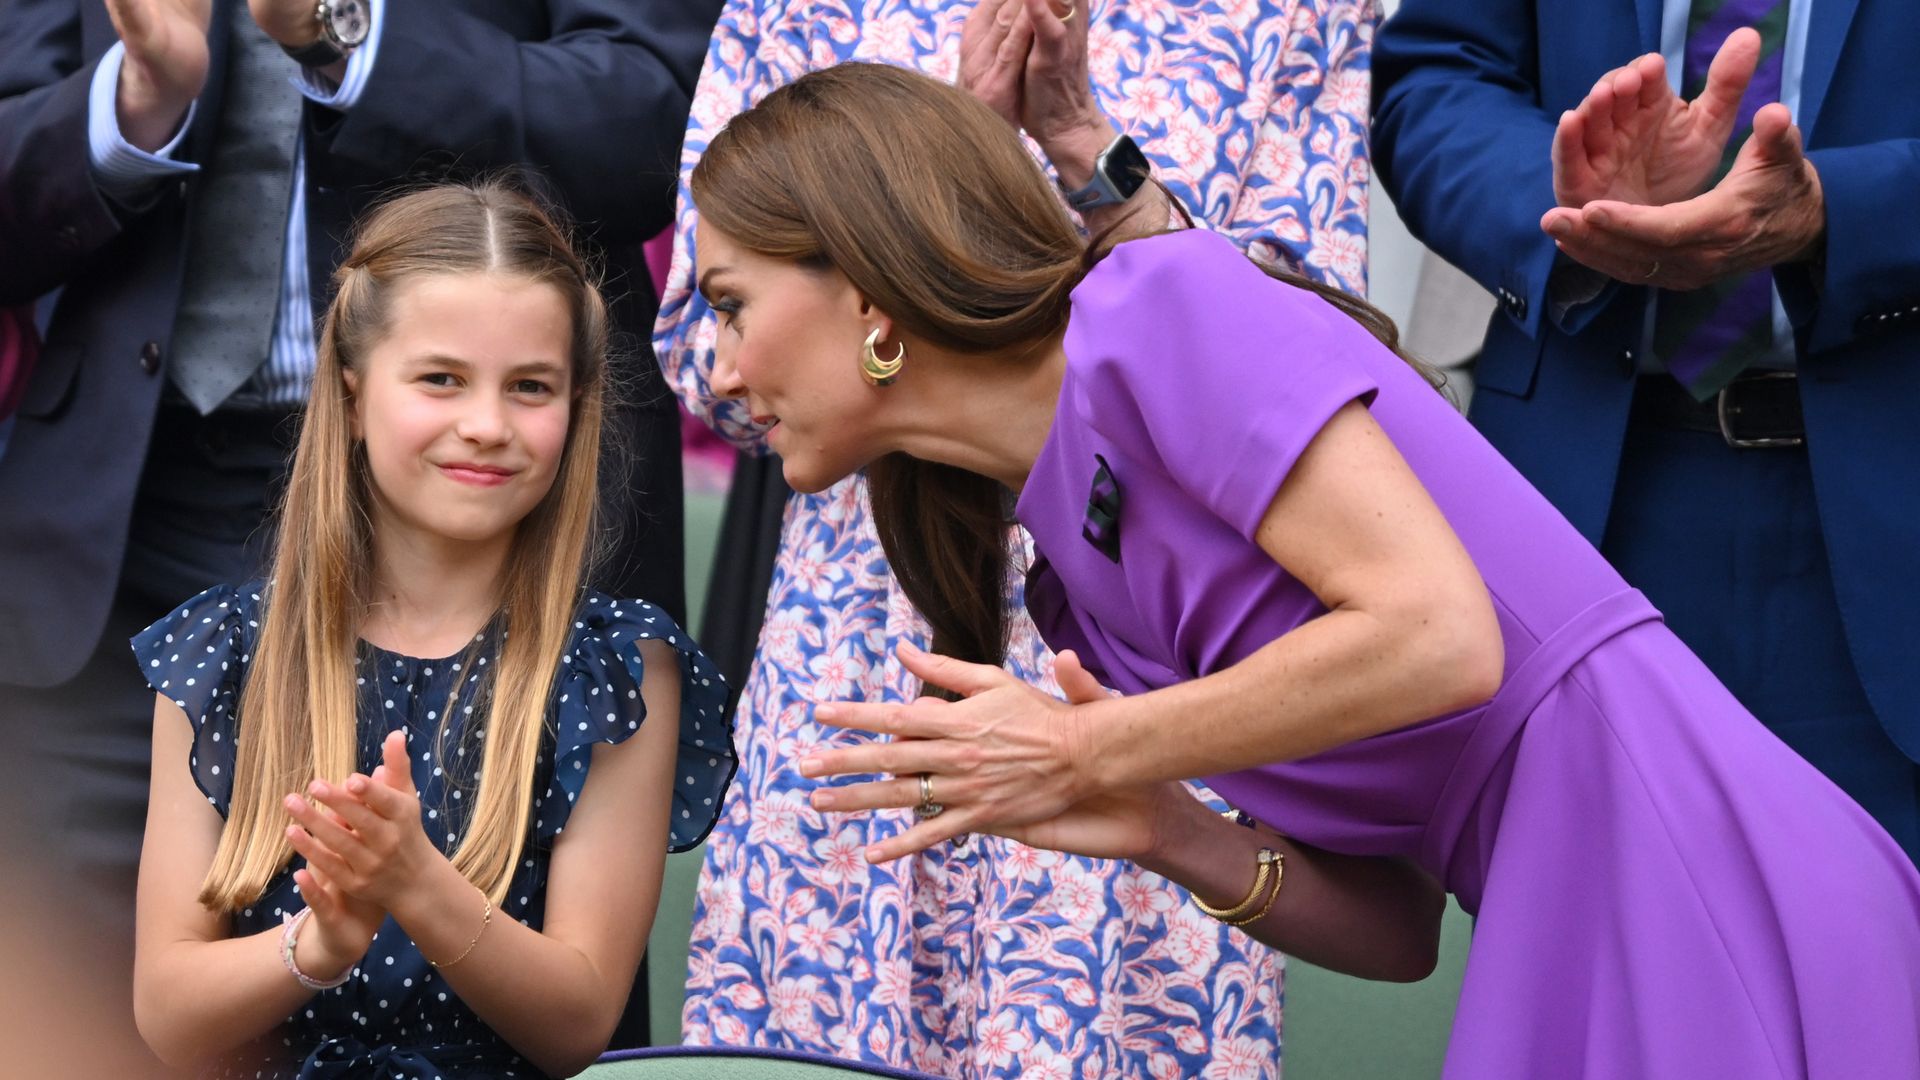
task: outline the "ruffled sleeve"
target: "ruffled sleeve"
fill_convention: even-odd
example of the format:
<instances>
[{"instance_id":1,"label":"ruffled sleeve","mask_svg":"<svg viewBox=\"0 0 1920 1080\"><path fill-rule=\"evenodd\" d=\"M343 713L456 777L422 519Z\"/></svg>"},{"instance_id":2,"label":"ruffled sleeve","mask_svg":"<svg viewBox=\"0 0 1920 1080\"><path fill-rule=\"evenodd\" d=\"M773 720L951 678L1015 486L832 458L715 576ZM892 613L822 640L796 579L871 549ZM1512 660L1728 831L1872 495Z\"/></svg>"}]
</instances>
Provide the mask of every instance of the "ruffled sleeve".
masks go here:
<instances>
[{"instance_id":1,"label":"ruffled sleeve","mask_svg":"<svg viewBox=\"0 0 1920 1080\"><path fill-rule=\"evenodd\" d=\"M173 701L194 725L194 739L189 765L197 785L224 818L228 811L235 758L235 705L258 633L260 586L216 586L198 595L133 638L131 644L142 673L153 690Z\"/></svg>"},{"instance_id":2,"label":"ruffled sleeve","mask_svg":"<svg viewBox=\"0 0 1920 1080\"><path fill-rule=\"evenodd\" d=\"M669 851L683 851L700 844L717 819L722 798L736 768L724 678L693 641L666 613L645 601L613 599L589 593L577 618L572 646L566 657L556 691L554 783L536 796L535 837L548 845L560 834L573 805L584 788L595 744L620 744L649 719L641 690L646 663L637 644L642 639L658 639L677 651L681 676L679 739L670 822Z\"/></svg>"}]
</instances>

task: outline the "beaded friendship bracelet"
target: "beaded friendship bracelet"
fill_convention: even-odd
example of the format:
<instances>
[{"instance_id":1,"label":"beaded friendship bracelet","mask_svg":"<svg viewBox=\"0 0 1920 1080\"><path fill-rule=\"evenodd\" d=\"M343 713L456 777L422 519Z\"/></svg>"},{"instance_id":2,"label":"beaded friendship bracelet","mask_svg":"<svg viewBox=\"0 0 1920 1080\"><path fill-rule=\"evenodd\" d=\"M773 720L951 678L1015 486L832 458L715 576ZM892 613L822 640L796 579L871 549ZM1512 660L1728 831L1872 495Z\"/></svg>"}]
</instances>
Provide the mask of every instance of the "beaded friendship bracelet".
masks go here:
<instances>
[{"instance_id":1,"label":"beaded friendship bracelet","mask_svg":"<svg viewBox=\"0 0 1920 1080\"><path fill-rule=\"evenodd\" d=\"M324 981L312 978L298 966L294 954L299 930L312 914L312 908L303 908L297 913L283 915L283 928L280 946L280 953L284 966L303 987L315 992L336 988L345 984L352 976L354 969L350 966L335 979Z\"/></svg>"}]
</instances>

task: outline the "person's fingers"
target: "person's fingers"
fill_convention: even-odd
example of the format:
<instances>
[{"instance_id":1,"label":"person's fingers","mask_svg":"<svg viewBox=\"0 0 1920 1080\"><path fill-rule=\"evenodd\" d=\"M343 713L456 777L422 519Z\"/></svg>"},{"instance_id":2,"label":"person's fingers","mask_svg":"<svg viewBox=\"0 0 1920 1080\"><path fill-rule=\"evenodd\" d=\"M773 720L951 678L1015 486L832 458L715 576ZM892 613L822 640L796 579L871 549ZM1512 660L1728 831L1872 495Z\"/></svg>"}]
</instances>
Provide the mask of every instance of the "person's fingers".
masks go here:
<instances>
[{"instance_id":1,"label":"person's fingers","mask_svg":"<svg viewBox=\"0 0 1920 1080\"><path fill-rule=\"evenodd\" d=\"M977 815L957 810L948 810L931 818L923 820L909 830L868 847L864 854L869 863L881 863L916 853L946 841L981 830L974 829L971 824Z\"/></svg>"},{"instance_id":2,"label":"person's fingers","mask_svg":"<svg viewBox=\"0 0 1920 1080\"><path fill-rule=\"evenodd\" d=\"M919 774L838 787L816 789L810 795L810 803L816 810L845 813L884 809L910 808L920 805L924 789ZM957 778L929 774L927 786L932 788L934 802L941 803L964 794L969 789Z\"/></svg>"},{"instance_id":3,"label":"person's fingers","mask_svg":"<svg viewBox=\"0 0 1920 1080\"><path fill-rule=\"evenodd\" d=\"M304 867L295 871L293 877L303 900L314 913L314 917L325 923L332 922L343 913L343 905L330 889L321 883L309 867Z\"/></svg>"},{"instance_id":4,"label":"person's fingers","mask_svg":"<svg viewBox=\"0 0 1920 1080\"><path fill-rule=\"evenodd\" d=\"M938 720L943 711L952 707L954 703L924 696L911 703L889 702L834 702L817 704L812 711L814 719L829 726L909 739L923 739L940 736L945 733Z\"/></svg>"},{"instance_id":5,"label":"person's fingers","mask_svg":"<svg viewBox=\"0 0 1920 1080\"><path fill-rule=\"evenodd\" d=\"M315 839L313 835L299 825L289 825L285 832L293 849L307 861L309 865L318 868L333 882L346 882L354 879L355 875L352 868L343 857L331 848Z\"/></svg>"},{"instance_id":6,"label":"person's fingers","mask_svg":"<svg viewBox=\"0 0 1920 1080\"><path fill-rule=\"evenodd\" d=\"M1673 91L1667 80L1667 71L1664 57L1657 53L1649 53L1635 60L1632 65L1641 75L1639 103L1643 108L1649 109L1657 105Z\"/></svg>"},{"instance_id":7,"label":"person's fingers","mask_svg":"<svg viewBox=\"0 0 1920 1080\"><path fill-rule=\"evenodd\" d=\"M1613 96L1611 113L1612 127L1618 129L1632 123L1639 106L1639 100L1644 81L1636 66L1629 64L1619 69L1611 81Z\"/></svg>"},{"instance_id":8,"label":"person's fingers","mask_svg":"<svg viewBox=\"0 0 1920 1080\"><path fill-rule=\"evenodd\" d=\"M1785 105L1777 102L1764 106L1756 112L1748 144L1742 148L1742 158L1751 150L1755 162L1772 165L1795 164L1804 156L1799 128L1793 124L1790 112Z\"/></svg>"},{"instance_id":9,"label":"person's fingers","mask_svg":"<svg viewBox=\"0 0 1920 1080\"><path fill-rule=\"evenodd\" d=\"M896 777L947 771L956 751L952 742L944 739L913 738L899 741L877 741L849 747L812 751L799 761L798 769L802 776L813 778L847 775L891 775Z\"/></svg>"},{"instance_id":10,"label":"person's fingers","mask_svg":"<svg viewBox=\"0 0 1920 1080\"><path fill-rule=\"evenodd\" d=\"M926 684L955 692L966 697L1018 682L1000 667L967 662L921 650L909 642L902 639L896 650L903 666Z\"/></svg>"},{"instance_id":11,"label":"person's fingers","mask_svg":"<svg viewBox=\"0 0 1920 1080\"><path fill-rule=\"evenodd\" d=\"M1104 700L1109 696L1103 686L1085 669L1074 650L1065 650L1056 655L1055 678L1069 701L1078 704Z\"/></svg>"},{"instance_id":12,"label":"person's fingers","mask_svg":"<svg viewBox=\"0 0 1920 1080\"><path fill-rule=\"evenodd\" d=\"M396 729L388 734L382 745L383 764L386 771L383 781L394 790L407 794L415 794L408 754L406 732Z\"/></svg>"},{"instance_id":13,"label":"person's fingers","mask_svg":"<svg viewBox=\"0 0 1920 1080\"><path fill-rule=\"evenodd\" d=\"M1034 38L1033 20L1025 3L1009 3L1013 13L1007 35L1001 42L995 58L996 69L1023 73Z\"/></svg>"},{"instance_id":14,"label":"person's fingers","mask_svg":"<svg viewBox=\"0 0 1920 1080\"><path fill-rule=\"evenodd\" d=\"M1700 110L1710 131L1720 131L1722 140L1730 133L1738 112L1739 104L1757 67L1761 50L1761 38L1757 31L1744 27L1734 31L1725 41L1711 62L1704 88L1691 107Z\"/></svg>"},{"instance_id":15,"label":"person's fingers","mask_svg":"<svg viewBox=\"0 0 1920 1080\"><path fill-rule=\"evenodd\" d=\"M981 0L969 14L962 28L961 51L963 66L972 67L984 59L990 59L997 51L1009 28L1009 23L1000 18L1007 4L1014 0Z\"/></svg>"},{"instance_id":16,"label":"person's fingers","mask_svg":"<svg viewBox=\"0 0 1920 1080\"><path fill-rule=\"evenodd\" d=\"M386 820L361 800L342 787L316 781L308 787L308 795L331 811L352 830L354 840L364 843L369 835L385 826ZM310 829L315 835L345 853L344 840L337 840L332 836Z\"/></svg>"},{"instance_id":17,"label":"person's fingers","mask_svg":"<svg viewBox=\"0 0 1920 1080\"><path fill-rule=\"evenodd\" d=\"M417 819L419 805L413 792L398 790L389 783L356 774L346 780L345 788L348 795L364 804L364 808L385 821L403 824ZM392 772L383 766L378 771Z\"/></svg>"},{"instance_id":18,"label":"person's fingers","mask_svg":"<svg viewBox=\"0 0 1920 1080\"><path fill-rule=\"evenodd\" d=\"M326 845L339 853L360 846L360 840L352 834L350 822L327 812L300 795L290 794L282 801L295 823Z\"/></svg>"},{"instance_id":19,"label":"person's fingers","mask_svg":"<svg viewBox=\"0 0 1920 1080\"><path fill-rule=\"evenodd\" d=\"M1071 6L1056 0L1024 0L1033 37L1033 55L1036 65L1048 69L1071 64L1077 51L1082 58L1085 54L1087 33L1084 20L1077 6ZM1061 16L1070 14L1070 18L1063 20Z\"/></svg>"},{"instance_id":20,"label":"person's fingers","mask_svg":"<svg viewBox=\"0 0 1920 1080\"><path fill-rule=\"evenodd\" d=\"M1594 175L1585 140L1586 123L1582 113L1571 109L1562 114L1550 147L1550 158L1556 194L1567 205L1576 205L1579 200L1569 193L1591 191Z\"/></svg>"},{"instance_id":21,"label":"person's fingers","mask_svg":"<svg viewBox=\"0 0 1920 1080\"><path fill-rule=\"evenodd\" d=\"M1658 206L1650 206L1607 200L1593 202L1582 210L1582 223L1598 234L1641 245L1657 252L1713 241L1724 210L1709 193L1694 199Z\"/></svg>"},{"instance_id":22,"label":"person's fingers","mask_svg":"<svg viewBox=\"0 0 1920 1080\"><path fill-rule=\"evenodd\" d=\"M1589 160L1610 153L1615 143L1614 102L1613 79L1621 69L1615 69L1600 79L1576 108L1582 122L1584 144Z\"/></svg>"}]
</instances>

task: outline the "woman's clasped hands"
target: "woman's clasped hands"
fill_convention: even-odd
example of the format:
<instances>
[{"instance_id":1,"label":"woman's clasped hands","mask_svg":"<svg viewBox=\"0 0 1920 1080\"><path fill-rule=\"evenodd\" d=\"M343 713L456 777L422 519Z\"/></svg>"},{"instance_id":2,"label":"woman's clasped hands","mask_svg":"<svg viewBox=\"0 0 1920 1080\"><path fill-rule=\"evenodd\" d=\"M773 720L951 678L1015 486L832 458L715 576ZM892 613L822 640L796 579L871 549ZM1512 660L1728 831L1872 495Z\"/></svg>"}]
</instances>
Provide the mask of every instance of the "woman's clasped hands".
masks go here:
<instances>
[{"instance_id":1,"label":"woman's clasped hands","mask_svg":"<svg viewBox=\"0 0 1920 1080\"><path fill-rule=\"evenodd\" d=\"M850 747L815 751L798 762L803 776L820 778L852 774L886 774L892 778L815 790L810 797L814 809L841 813L936 804L939 809L908 830L867 848L869 862L888 861L976 831L1100 858L1145 858L1158 845L1165 802L1181 797L1176 785L1107 790L1095 780L1090 712L1112 698L1069 650L1058 654L1055 674L1068 700L1058 700L996 668L931 654L903 642L897 649L904 667L927 684L962 695L956 702L927 696L908 703L822 703L813 713L825 725L893 737Z\"/></svg>"},{"instance_id":2,"label":"woman's clasped hands","mask_svg":"<svg viewBox=\"0 0 1920 1080\"><path fill-rule=\"evenodd\" d=\"M382 745L383 763L369 776L357 772L338 785L316 778L302 794L289 794L283 801L293 820L285 832L294 850L307 861L293 876L311 913L313 952L302 946L299 952L301 967L324 980L358 962L408 886L427 879L425 871L435 861L447 861L425 832L408 762L405 732L391 731Z\"/></svg>"}]
</instances>

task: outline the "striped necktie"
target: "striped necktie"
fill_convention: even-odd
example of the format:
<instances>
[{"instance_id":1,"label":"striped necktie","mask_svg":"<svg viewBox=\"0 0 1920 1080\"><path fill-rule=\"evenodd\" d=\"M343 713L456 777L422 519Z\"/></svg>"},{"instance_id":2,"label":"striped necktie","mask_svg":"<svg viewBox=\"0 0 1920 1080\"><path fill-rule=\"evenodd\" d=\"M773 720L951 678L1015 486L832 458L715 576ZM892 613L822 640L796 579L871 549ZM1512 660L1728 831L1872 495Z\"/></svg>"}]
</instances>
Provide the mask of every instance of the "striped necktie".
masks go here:
<instances>
[{"instance_id":1,"label":"striped necktie","mask_svg":"<svg viewBox=\"0 0 1920 1080\"><path fill-rule=\"evenodd\" d=\"M1772 347L1772 274L1766 270L1725 278L1700 289L1686 292L1663 291L1659 294L1654 336L1654 354L1662 360L1666 370L1698 400L1707 400ZM1704 89L1709 65L1729 34L1742 27L1754 27L1762 38L1759 64L1739 106L1736 123L1712 182L1716 184L1728 173L1738 152L1751 133L1753 116L1762 106L1780 99L1789 0L1692 0L1682 72L1683 96L1692 101Z\"/></svg>"}]
</instances>

